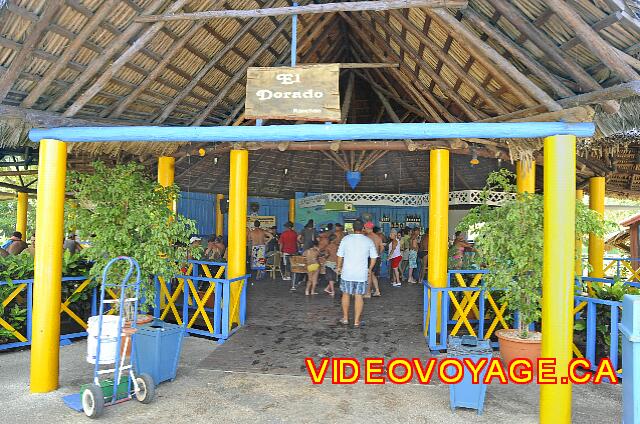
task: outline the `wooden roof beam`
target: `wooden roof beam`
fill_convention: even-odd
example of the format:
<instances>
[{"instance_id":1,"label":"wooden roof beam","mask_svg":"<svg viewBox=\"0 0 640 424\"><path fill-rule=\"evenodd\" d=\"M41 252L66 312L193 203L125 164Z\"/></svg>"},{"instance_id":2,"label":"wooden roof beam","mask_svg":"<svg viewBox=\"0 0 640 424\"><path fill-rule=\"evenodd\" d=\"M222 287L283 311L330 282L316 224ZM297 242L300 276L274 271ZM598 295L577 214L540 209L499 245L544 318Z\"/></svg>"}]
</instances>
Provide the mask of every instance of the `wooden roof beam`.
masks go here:
<instances>
[{"instance_id":1,"label":"wooden roof beam","mask_svg":"<svg viewBox=\"0 0 640 424\"><path fill-rule=\"evenodd\" d=\"M202 124L207 117L239 80L246 77L246 70L255 63L255 62L267 49L276 39L282 33L286 34L286 29L290 22L291 21L284 19L276 28L263 43L242 66L237 72L235 76L230 80L226 84L219 92L217 96L208 104L192 123L192 126L198 126Z\"/></svg>"},{"instance_id":2,"label":"wooden roof beam","mask_svg":"<svg viewBox=\"0 0 640 424\"><path fill-rule=\"evenodd\" d=\"M133 22L120 35L115 38L101 56L91 61L83 73L79 75L71 87L60 95L47 110L57 111L63 108L70 99L79 92L86 83L97 74L104 65L139 31L145 26L143 24ZM155 12L164 4L164 0L153 0L145 9L145 13L150 14ZM72 116L76 111L66 116Z\"/></svg>"},{"instance_id":3,"label":"wooden roof beam","mask_svg":"<svg viewBox=\"0 0 640 424\"><path fill-rule=\"evenodd\" d=\"M551 41L548 36L530 22L517 7L505 0L492 0L491 5L498 11L522 34L545 53L546 56L557 64L562 69L572 76L584 91L589 91L601 88L597 81L590 75L571 58Z\"/></svg>"},{"instance_id":4,"label":"wooden roof beam","mask_svg":"<svg viewBox=\"0 0 640 424\"><path fill-rule=\"evenodd\" d=\"M237 33L229 40L226 43L192 78L188 83L163 110L163 112L152 122L159 124L166 120L180 102L191 93L191 92L196 86L206 75L209 71L213 69L224 56L227 53L240 41L253 25L257 24L257 19L252 19L243 25ZM275 4L277 0L271 0L266 4L270 5Z\"/></svg>"},{"instance_id":5,"label":"wooden roof beam","mask_svg":"<svg viewBox=\"0 0 640 424\"><path fill-rule=\"evenodd\" d=\"M145 30L122 54L118 55L117 59L111 63L111 65L104 70L93 84L80 95L70 107L64 112L64 116L71 117L75 115L83 106L97 94L124 65L158 33L164 24L164 22L157 22ZM168 12L173 13L182 8L189 0L176 0L168 7ZM132 27L140 25L132 23L127 30Z\"/></svg>"},{"instance_id":6,"label":"wooden roof beam","mask_svg":"<svg viewBox=\"0 0 640 424\"><path fill-rule=\"evenodd\" d=\"M459 79L471 87L482 100L499 114L508 113L508 110L501 105L493 96L484 89L475 78L469 76L468 71L463 70L457 62L449 55L438 48L433 41L407 18L397 11L389 11L391 16L398 20L404 28L405 28L421 42L421 45L425 46L428 50L453 72ZM422 54L418 56L422 59Z\"/></svg>"},{"instance_id":7,"label":"wooden roof beam","mask_svg":"<svg viewBox=\"0 0 640 424\"><path fill-rule=\"evenodd\" d=\"M362 26L361 22L356 20L344 13L340 14L350 25L351 30L359 36L361 41L368 46L372 54L379 57L382 60L388 60L382 52L400 62L400 69L394 69L393 73L402 83L405 89L410 91L415 101L423 106L426 112L430 114L436 122L444 122L445 119L450 122L455 122L459 119L454 117L430 91L421 81L416 79L412 71L405 62L400 59L399 55L389 48L389 46L381 44L379 34L367 26ZM414 83L421 88L417 89L414 85Z\"/></svg>"},{"instance_id":8,"label":"wooden roof beam","mask_svg":"<svg viewBox=\"0 0 640 424\"><path fill-rule=\"evenodd\" d=\"M466 19L482 32L495 41L517 60L527 67L532 74L539 78L555 92L558 96L565 97L575 94L561 83L555 75L550 72L533 58L522 48L515 43L508 37L503 34L483 17L471 8L467 8L462 12Z\"/></svg>"},{"instance_id":9,"label":"wooden roof beam","mask_svg":"<svg viewBox=\"0 0 640 424\"><path fill-rule=\"evenodd\" d=\"M46 3L43 11L37 22L31 25L29 29L28 34L21 48L11 62L10 66L0 82L0 102L4 99L23 70L33 51L49 25L60 9L62 2L61 0L51 0Z\"/></svg>"},{"instance_id":10,"label":"wooden roof beam","mask_svg":"<svg viewBox=\"0 0 640 424\"><path fill-rule=\"evenodd\" d=\"M155 22L159 21L217 19L222 18L234 18L245 19L275 16L284 16L329 13L334 12L401 9L417 7L424 8L447 8L454 9L467 7L467 0L382 0L378 1L361 1L337 3L313 4L303 6L254 9L250 10L219 10L177 14L168 14L136 17L137 22Z\"/></svg>"},{"instance_id":11,"label":"wooden roof beam","mask_svg":"<svg viewBox=\"0 0 640 424\"><path fill-rule=\"evenodd\" d=\"M622 81L626 82L634 80L640 77L627 63L623 61L611 45L601 38L599 34L585 22L579 14L562 0L547 0L546 3L556 14L561 20L571 27L582 41L585 47L589 50L605 64L610 69L619 76Z\"/></svg>"},{"instance_id":12,"label":"wooden roof beam","mask_svg":"<svg viewBox=\"0 0 640 424\"><path fill-rule=\"evenodd\" d=\"M53 65L46 72L42 79L22 102L20 106L28 108L32 107L53 81L65 68L68 63L93 33L99 25L113 9L117 0L108 0L103 2L90 19L86 23L72 41L65 49Z\"/></svg>"},{"instance_id":13,"label":"wooden roof beam","mask_svg":"<svg viewBox=\"0 0 640 424\"><path fill-rule=\"evenodd\" d=\"M522 96L522 92L526 92L530 96L550 110L559 110L561 107L549 95L536 85L498 52L479 39L475 33L471 31L462 23L456 19L448 12L437 9L426 11L433 16L437 16L453 34L458 36L458 42L467 47L470 54L476 56L476 60L489 70L502 85L508 87L511 93L524 100L529 96ZM533 106L534 104L530 99L524 102L528 106ZM510 79L516 82L519 85L514 85ZM504 78L506 76L510 78Z\"/></svg>"}]
</instances>

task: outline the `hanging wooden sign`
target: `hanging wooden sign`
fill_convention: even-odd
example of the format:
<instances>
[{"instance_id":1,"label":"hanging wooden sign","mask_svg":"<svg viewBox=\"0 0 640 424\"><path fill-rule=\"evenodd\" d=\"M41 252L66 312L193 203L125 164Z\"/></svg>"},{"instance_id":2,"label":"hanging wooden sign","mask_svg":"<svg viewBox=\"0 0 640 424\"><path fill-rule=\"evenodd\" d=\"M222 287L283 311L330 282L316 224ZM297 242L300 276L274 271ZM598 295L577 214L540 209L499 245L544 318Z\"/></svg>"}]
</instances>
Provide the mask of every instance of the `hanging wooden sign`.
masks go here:
<instances>
[{"instance_id":1,"label":"hanging wooden sign","mask_svg":"<svg viewBox=\"0 0 640 424\"><path fill-rule=\"evenodd\" d=\"M317 65L302 65L294 67L252 67L247 70L247 79L245 109L245 119L279 119L313 121L340 121L339 64L321 64Z\"/></svg>"}]
</instances>

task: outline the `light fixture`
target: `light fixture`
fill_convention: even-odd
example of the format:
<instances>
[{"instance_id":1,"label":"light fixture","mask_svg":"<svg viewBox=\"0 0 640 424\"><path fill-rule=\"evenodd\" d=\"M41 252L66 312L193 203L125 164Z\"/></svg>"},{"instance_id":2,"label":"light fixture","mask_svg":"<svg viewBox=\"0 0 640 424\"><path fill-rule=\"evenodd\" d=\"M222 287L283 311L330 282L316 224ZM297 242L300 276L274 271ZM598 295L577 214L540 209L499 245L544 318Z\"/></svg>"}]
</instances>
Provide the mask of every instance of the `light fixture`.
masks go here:
<instances>
[{"instance_id":1,"label":"light fixture","mask_svg":"<svg viewBox=\"0 0 640 424\"><path fill-rule=\"evenodd\" d=\"M475 146L472 146L471 149L472 157L470 161L470 163L473 167L474 166L480 163L479 162L477 152Z\"/></svg>"},{"instance_id":2,"label":"light fixture","mask_svg":"<svg viewBox=\"0 0 640 424\"><path fill-rule=\"evenodd\" d=\"M288 173L288 168L284 168L283 171L284 175L287 175Z\"/></svg>"},{"instance_id":3,"label":"light fixture","mask_svg":"<svg viewBox=\"0 0 640 424\"><path fill-rule=\"evenodd\" d=\"M204 157L206 153L206 150L204 148L200 148L198 151L198 153L200 157Z\"/></svg>"},{"instance_id":4,"label":"light fixture","mask_svg":"<svg viewBox=\"0 0 640 424\"><path fill-rule=\"evenodd\" d=\"M502 165L502 158L498 158L498 166L501 167Z\"/></svg>"},{"instance_id":5,"label":"light fixture","mask_svg":"<svg viewBox=\"0 0 640 424\"><path fill-rule=\"evenodd\" d=\"M384 173L384 179L387 180L388 176L388 174L386 173Z\"/></svg>"},{"instance_id":6,"label":"light fixture","mask_svg":"<svg viewBox=\"0 0 640 424\"><path fill-rule=\"evenodd\" d=\"M217 166L218 161L218 157L214 157L213 161L215 166L216 164Z\"/></svg>"}]
</instances>

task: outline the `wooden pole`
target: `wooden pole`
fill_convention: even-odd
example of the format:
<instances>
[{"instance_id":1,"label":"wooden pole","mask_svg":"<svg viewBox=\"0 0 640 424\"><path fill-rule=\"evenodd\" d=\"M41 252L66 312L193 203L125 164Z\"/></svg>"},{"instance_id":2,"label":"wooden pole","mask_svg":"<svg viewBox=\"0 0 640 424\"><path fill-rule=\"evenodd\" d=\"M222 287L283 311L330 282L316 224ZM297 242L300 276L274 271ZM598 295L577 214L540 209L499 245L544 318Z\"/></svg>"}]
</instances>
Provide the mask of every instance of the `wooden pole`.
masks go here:
<instances>
[{"instance_id":1,"label":"wooden pole","mask_svg":"<svg viewBox=\"0 0 640 424\"><path fill-rule=\"evenodd\" d=\"M345 11L349 12L358 11L379 11L412 8L439 8L460 9L467 7L467 1L451 0L381 0L379 1L363 1L338 3L312 4L304 6L270 8L246 10L218 10L189 13L156 15L140 16L134 20L138 22L146 22L213 19L226 18L245 19L275 16L289 16L294 15L328 13Z\"/></svg>"}]
</instances>

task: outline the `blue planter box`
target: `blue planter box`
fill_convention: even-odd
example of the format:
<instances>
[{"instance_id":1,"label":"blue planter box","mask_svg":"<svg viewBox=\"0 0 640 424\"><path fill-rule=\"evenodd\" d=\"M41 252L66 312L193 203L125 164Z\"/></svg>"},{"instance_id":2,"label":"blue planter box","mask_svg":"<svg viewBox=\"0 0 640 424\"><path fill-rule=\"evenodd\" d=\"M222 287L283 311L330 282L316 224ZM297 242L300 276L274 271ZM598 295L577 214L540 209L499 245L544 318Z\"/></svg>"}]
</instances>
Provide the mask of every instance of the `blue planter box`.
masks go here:
<instances>
[{"instance_id":1,"label":"blue planter box","mask_svg":"<svg viewBox=\"0 0 640 424\"><path fill-rule=\"evenodd\" d=\"M175 379L181 350L182 341L185 329L181 326L159 320L155 320L150 323L138 327L137 331L134 335L135 342L135 357L134 366L137 374L147 373L152 377L155 384Z\"/></svg>"},{"instance_id":2,"label":"blue planter box","mask_svg":"<svg viewBox=\"0 0 640 424\"><path fill-rule=\"evenodd\" d=\"M457 407L473 408L477 410L478 415L482 414L483 410L486 391L486 386L483 382L488 366L485 366L482 370L479 377L479 384L472 384L472 373L465 367L463 367L464 375L463 380L456 384L450 384L450 404L452 411ZM476 346L470 346L463 343L463 337L450 337L448 343L447 357L452 358L456 358L462 361L465 358L469 358L475 363L482 358L490 359L493 355L489 340L480 340L475 339Z\"/></svg>"}]
</instances>

